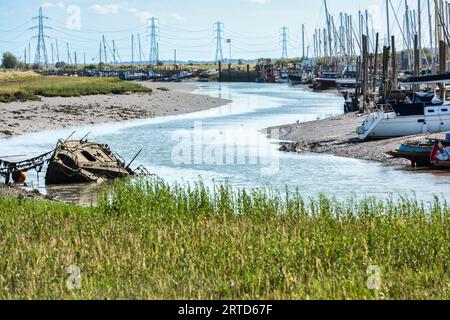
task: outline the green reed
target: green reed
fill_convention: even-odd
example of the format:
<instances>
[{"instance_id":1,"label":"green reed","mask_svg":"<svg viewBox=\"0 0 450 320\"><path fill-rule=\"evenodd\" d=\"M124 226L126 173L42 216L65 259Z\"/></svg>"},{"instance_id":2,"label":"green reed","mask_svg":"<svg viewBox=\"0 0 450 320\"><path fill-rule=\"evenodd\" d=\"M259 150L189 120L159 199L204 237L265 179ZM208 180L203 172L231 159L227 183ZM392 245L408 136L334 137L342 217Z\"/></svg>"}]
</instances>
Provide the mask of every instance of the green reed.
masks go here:
<instances>
[{"instance_id":1,"label":"green reed","mask_svg":"<svg viewBox=\"0 0 450 320\"><path fill-rule=\"evenodd\" d=\"M189 186L170 186L157 178L150 181L118 182L100 194L97 206L87 208L50 202L0 197L0 299L95 299L340 299L449 299L450 226L449 207L443 199L436 198L433 203L421 203L414 199L405 199L380 201L373 198L340 201L321 195L314 199L303 199L299 192L264 190L237 190L227 185L208 188L201 183ZM81 270L81 290L69 290L66 283L69 275L66 268L76 264ZM366 285L373 275L367 271L372 266L379 267L379 287L371 288Z\"/></svg>"}]
</instances>

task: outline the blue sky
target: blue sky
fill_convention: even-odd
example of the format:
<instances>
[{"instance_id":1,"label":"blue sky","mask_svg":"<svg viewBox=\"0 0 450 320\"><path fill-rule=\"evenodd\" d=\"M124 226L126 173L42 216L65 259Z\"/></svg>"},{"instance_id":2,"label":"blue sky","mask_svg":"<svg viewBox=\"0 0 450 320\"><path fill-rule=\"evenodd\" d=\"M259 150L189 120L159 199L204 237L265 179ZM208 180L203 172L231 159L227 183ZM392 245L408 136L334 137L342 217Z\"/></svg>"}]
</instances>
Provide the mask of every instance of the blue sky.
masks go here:
<instances>
[{"instance_id":1,"label":"blue sky","mask_svg":"<svg viewBox=\"0 0 450 320\"><path fill-rule=\"evenodd\" d=\"M51 18L45 22L51 29L46 31L49 37L46 41L50 60L51 58L50 42L55 46L58 38L60 60L67 60L67 42L73 59L75 50L81 62L85 52L88 61L98 62L100 40L103 33L111 47L114 39L121 61L131 60L131 34L140 34L143 53L147 59L150 51L146 22L148 18L154 16L160 20L160 59L172 59L174 49L177 49L178 60L214 60L215 44L213 38L213 24L217 21L224 22L225 38L232 38L232 58L281 57L281 47L279 43L279 32L281 27L285 26L289 28L289 42L288 53L290 57L300 56L300 27L303 22L306 26L307 40L311 44L314 27L323 27L325 23L323 0L226 0L127 0L58 0L54 1L38 0L1 0L0 5L0 52L11 51L20 57L24 55L24 48L31 42L31 53L33 58L37 40L31 38L37 33L27 29L36 23L30 19L37 15L39 6L44 7L44 15ZM368 8L372 14L374 27L384 33L384 0L328 0L329 11L334 14L341 12L355 15L359 9L364 10ZM223 53L226 58L229 54L228 46L224 44ZM394 6L402 6L403 1L393 0ZM412 7L417 7L417 0L409 0ZM77 7L80 11L80 23L78 27Z\"/></svg>"}]
</instances>

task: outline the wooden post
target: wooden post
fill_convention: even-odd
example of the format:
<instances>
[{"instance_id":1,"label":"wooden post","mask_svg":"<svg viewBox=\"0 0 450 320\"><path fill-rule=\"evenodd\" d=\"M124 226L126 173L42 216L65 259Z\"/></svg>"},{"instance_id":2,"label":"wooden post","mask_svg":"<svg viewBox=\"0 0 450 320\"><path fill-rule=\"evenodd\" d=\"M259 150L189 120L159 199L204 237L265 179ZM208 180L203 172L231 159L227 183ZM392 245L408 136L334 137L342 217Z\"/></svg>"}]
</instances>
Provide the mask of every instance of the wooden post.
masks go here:
<instances>
[{"instance_id":1,"label":"wooden post","mask_svg":"<svg viewBox=\"0 0 450 320\"><path fill-rule=\"evenodd\" d=\"M373 73L374 71L373 78L373 92L377 91L376 90L376 85L378 73L378 57L379 37L379 33L376 33L376 40L375 55L374 68Z\"/></svg>"},{"instance_id":2,"label":"wooden post","mask_svg":"<svg viewBox=\"0 0 450 320\"><path fill-rule=\"evenodd\" d=\"M439 74L445 74L446 72L446 45L445 41L440 40L442 41L439 41ZM446 87L444 82L443 82L439 84L440 92L440 98L443 102L444 101L446 97Z\"/></svg>"},{"instance_id":3,"label":"wooden post","mask_svg":"<svg viewBox=\"0 0 450 320\"><path fill-rule=\"evenodd\" d=\"M418 37L417 33L414 37L414 76L417 77L420 75L420 57L419 44ZM414 85L416 86L413 86L413 90L415 91L419 90L419 86L418 85Z\"/></svg>"},{"instance_id":4,"label":"wooden post","mask_svg":"<svg viewBox=\"0 0 450 320\"><path fill-rule=\"evenodd\" d=\"M247 81L250 82L250 66L251 65L247 64Z\"/></svg>"},{"instance_id":5,"label":"wooden post","mask_svg":"<svg viewBox=\"0 0 450 320\"><path fill-rule=\"evenodd\" d=\"M398 61L395 43L395 38L393 35L391 39L392 53L392 60L391 58L392 64L392 76L391 81L392 79L392 85L394 89L397 89L398 83Z\"/></svg>"},{"instance_id":6,"label":"wooden post","mask_svg":"<svg viewBox=\"0 0 450 320\"><path fill-rule=\"evenodd\" d=\"M369 75L368 64L368 45L367 36L363 34L362 39L362 46L363 50L362 63L362 73L363 75L362 88L363 104L359 106L359 111L363 113L366 109L368 100L368 79Z\"/></svg>"},{"instance_id":7,"label":"wooden post","mask_svg":"<svg viewBox=\"0 0 450 320\"><path fill-rule=\"evenodd\" d=\"M420 75L420 57L418 39L417 33L414 37L414 76L417 77Z\"/></svg>"},{"instance_id":8,"label":"wooden post","mask_svg":"<svg viewBox=\"0 0 450 320\"><path fill-rule=\"evenodd\" d=\"M219 62L219 82L223 81L222 80L222 65L220 60Z\"/></svg>"},{"instance_id":9,"label":"wooden post","mask_svg":"<svg viewBox=\"0 0 450 320\"><path fill-rule=\"evenodd\" d=\"M390 73L389 67L390 55L390 47L384 47L383 50L383 93L384 101L388 100L388 92L389 94L391 88Z\"/></svg>"}]
</instances>

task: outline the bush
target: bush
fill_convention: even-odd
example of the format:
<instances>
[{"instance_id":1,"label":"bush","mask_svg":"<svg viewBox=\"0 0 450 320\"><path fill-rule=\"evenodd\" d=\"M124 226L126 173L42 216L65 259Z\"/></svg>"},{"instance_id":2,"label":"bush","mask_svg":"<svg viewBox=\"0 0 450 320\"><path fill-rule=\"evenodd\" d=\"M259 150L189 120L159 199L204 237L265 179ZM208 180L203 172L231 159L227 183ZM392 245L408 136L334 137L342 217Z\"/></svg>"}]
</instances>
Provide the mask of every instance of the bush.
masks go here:
<instances>
[{"instance_id":1,"label":"bush","mask_svg":"<svg viewBox=\"0 0 450 320\"><path fill-rule=\"evenodd\" d=\"M8 69L15 69L17 65L18 61L16 57L11 53L9 52L5 52L4 54L3 52L2 66L3 68Z\"/></svg>"}]
</instances>

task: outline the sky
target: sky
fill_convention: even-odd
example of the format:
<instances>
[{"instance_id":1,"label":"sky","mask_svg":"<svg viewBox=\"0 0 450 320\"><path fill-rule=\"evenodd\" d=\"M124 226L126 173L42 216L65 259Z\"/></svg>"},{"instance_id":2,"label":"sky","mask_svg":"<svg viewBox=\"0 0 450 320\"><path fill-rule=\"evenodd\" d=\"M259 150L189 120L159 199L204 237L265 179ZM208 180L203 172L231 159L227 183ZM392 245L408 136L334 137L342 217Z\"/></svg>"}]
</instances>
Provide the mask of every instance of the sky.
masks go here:
<instances>
[{"instance_id":1,"label":"sky","mask_svg":"<svg viewBox=\"0 0 450 320\"><path fill-rule=\"evenodd\" d=\"M216 45L214 38L214 23L220 20L224 25L224 39L231 39L231 58L251 59L262 57L281 57L280 32L281 27L288 27L288 57L301 57L301 25L305 24L307 45L313 45L312 35L316 27L326 27L324 5L322 0L156 0L58 0L54 1L38 0L1 0L0 5L0 52L10 51L23 60L24 52L30 42L32 62L35 54L37 29L28 29L39 23L31 19L38 15L39 6L43 8L45 26L50 28L45 30L48 59L52 60L51 43L54 47L54 61L59 50L59 60L65 61L69 60L68 51L73 62L76 51L79 62L83 62L85 54L87 63L99 61L99 48L102 35L104 35L109 48L113 47L113 39L118 53L117 59L123 62L132 60L132 34L134 34L134 49L135 60L139 60L138 33L141 39L140 55L147 60L150 54L150 45L147 21L150 17L158 17L160 60L172 60L176 48L178 60L202 60L207 61L215 59ZM385 0L327 0L329 13L337 15L342 12L356 16L358 11L368 9L374 29L385 35ZM229 58L229 44L223 42L223 58ZM403 6L404 0L391 0L398 11ZM417 0L408 0L411 6L417 8ZM113 57L108 48L108 61ZM395 27L395 20L390 23Z\"/></svg>"}]
</instances>

